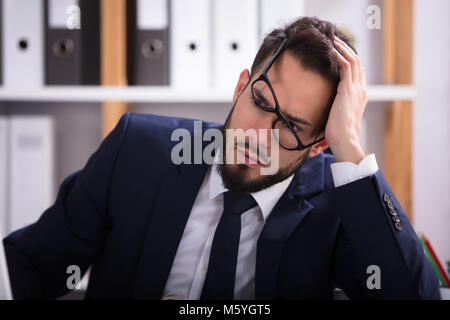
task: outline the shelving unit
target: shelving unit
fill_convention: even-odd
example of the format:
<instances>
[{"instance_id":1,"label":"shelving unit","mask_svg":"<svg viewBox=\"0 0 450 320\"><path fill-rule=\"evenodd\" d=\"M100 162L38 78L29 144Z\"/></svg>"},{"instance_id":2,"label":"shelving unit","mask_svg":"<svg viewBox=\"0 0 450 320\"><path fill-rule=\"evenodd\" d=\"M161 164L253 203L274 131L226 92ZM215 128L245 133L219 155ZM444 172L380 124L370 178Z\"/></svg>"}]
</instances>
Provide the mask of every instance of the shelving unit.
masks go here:
<instances>
[{"instance_id":1,"label":"shelving unit","mask_svg":"<svg viewBox=\"0 0 450 320\"><path fill-rule=\"evenodd\" d=\"M413 114L414 110L413 101L397 101L386 103L384 118L384 168L383 172L392 190L411 221L413 216L412 194L413 190ZM384 83L394 85L409 85L413 83L413 48L414 0L384 0L384 50L383 54L384 60Z\"/></svg>"},{"instance_id":2,"label":"shelving unit","mask_svg":"<svg viewBox=\"0 0 450 320\"><path fill-rule=\"evenodd\" d=\"M138 103L224 103L230 103L233 92L213 91L208 90L192 92L175 90L168 87L128 87L102 86L69 87L47 86L49 87L22 89L10 89L4 88L0 89L0 101L31 101L66 102L101 102L108 101ZM392 85L374 85L368 87L368 98L370 102L382 102L404 100L413 100L415 97L415 91L413 86Z\"/></svg>"}]
</instances>

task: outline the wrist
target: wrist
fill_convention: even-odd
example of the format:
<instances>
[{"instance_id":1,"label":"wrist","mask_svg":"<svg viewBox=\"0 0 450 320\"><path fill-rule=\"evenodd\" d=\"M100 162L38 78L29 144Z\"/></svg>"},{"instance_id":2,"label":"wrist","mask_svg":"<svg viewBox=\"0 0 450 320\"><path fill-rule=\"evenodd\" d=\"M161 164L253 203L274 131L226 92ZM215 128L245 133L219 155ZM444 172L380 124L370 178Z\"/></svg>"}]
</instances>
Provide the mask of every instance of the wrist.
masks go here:
<instances>
[{"instance_id":1,"label":"wrist","mask_svg":"<svg viewBox=\"0 0 450 320\"><path fill-rule=\"evenodd\" d=\"M358 142L358 144L354 143L355 144L349 143L351 144L343 144L333 148L333 147L330 146L336 162L349 162L353 163L357 165L366 157L366 155L361 146Z\"/></svg>"}]
</instances>

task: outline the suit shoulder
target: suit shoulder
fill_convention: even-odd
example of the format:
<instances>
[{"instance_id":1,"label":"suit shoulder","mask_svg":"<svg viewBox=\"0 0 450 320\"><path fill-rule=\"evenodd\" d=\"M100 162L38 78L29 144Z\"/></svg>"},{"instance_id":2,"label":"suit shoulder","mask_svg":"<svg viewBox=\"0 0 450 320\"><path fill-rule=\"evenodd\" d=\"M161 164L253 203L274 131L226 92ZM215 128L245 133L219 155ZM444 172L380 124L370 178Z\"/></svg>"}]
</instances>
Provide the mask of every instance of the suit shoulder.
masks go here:
<instances>
[{"instance_id":1,"label":"suit shoulder","mask_svg":"<svg viewBox=\"0 0 450 320\"><path fill-rule=\"evenodd\" d=\"M144 131L148 131L162 133L167 132L171 134L174 130L179 129L186 129L193 132L195 122L201 122L203 128L207 128L220 126L220 124L208 122L197 119L177 117L164 116L160 115L146 114L136 113L129 113L130 120L130 124L133 128L133 130Z\"/></svg>"},{"instance_id":2,"label":"suit shoulder","mask_svg":"<svg viewBox=\"0 0 450 320\"><path fill-rule=\"evenodd\" d=\"M128 117L128 124L127 133L125 139L125 144L131 148L137 150L150 150L154 152L159 152L163 154L170 154L169 150L179 141L172 141L172 135L175 130L180 129L185 129L193 136L195 121L200 121L203 130L219 126L219 124L207 122L195 119L171 117L167 116L133 113L128 113L123 117Z\"/></svg>"}]
</instances>

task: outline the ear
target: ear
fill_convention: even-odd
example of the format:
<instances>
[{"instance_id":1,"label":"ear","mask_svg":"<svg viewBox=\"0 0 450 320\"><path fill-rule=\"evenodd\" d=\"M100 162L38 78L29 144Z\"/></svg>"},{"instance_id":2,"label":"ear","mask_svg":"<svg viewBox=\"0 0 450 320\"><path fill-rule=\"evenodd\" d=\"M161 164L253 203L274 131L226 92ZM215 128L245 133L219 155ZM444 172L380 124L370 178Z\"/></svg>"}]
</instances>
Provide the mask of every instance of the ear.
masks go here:
<instances>
[{"instance_id":1,"label":"ear","mask_svg":"<svg viewBox=\"0 0 450 320\"><path fill-rule=\"evenodd\" d=\"M310 150L308 157L312 158L318 155L322 152L328 148L328 146L326 140L322 140L322 141L313 145ZM323 133L319 136L323 136L324 133Z\"/></svg>"},{"instance_id":2,"label":"ear","mask_svg":"<svg viewBox=\"0 0 450 320\"><path fill-rule=\"evenodd\" d=\"M233 100L233 104L235 104L238 98L244 89L250 79L250 74L248 69L244 69L240 74L239 79L236 86L234 93Z\"/></svg>"}]
</instances>

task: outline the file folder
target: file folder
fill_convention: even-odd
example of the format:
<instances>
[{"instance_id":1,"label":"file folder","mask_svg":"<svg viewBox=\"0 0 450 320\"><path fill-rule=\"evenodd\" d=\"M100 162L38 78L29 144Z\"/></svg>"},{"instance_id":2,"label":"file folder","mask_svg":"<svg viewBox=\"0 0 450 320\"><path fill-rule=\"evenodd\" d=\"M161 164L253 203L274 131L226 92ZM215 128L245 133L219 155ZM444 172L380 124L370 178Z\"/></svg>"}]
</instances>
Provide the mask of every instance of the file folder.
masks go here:
<instances>
[{"instance_id":1,"label":"file folder","mask_svg":"<svg viewBox=\"0 0 450 320\"><path fill-rule=\"evenodd\" d=\"M169 15L170 9L168 0L129 0L127 3L127 63L128 84L133 85L144 85L167 86L170 84L169 79L170 56L169 33Z\"/></svg>"},{"instance_id":2,"label":"file folder","mask_svg":"<svg viewBox=\"0 0 450 320\"><path fill-rule=\"evenodd\" d=\"M50 116L31 116L15 115L10 117L10 132L9 136L10 154L9 164L10 170L9 217L9 232L13 231L35 222L42 214L54 201L54 136L53 121Z\"/></svg>"},{"instance_id":3,"label":"file folder","mask_svg":"<svg viewBox=\"0 0 450 320\"><path fill-rule=\"evenodd\" d=\"M0 116L0 233L6 234L7 229L6 229L8 221L7 220L7 205L8 183L8 169L7 158L9 153L8 150L8 118L5 116Z\"/></svg>"},{"instance_id":4,"label":"file folder","mask_svg":"<svg viewBox=\"0 0 450 320\"><path fill-rule=\"evenodd\" d=\"M49 85L98 85L100 81L100 11L99 0L45 0L45 19L46 23L45 28L45 56L46 60L45 79L45 83Z\"/></svg>"},{"instance_id":5,"label":"file folder","mask_svg":"<svg viewBox=\"0 0 450 320\"><path fill-rule=\"evenodd\" d=\"M270 0L261 0L261 14L260 19L261 23L261 27L260 44L266 35L270 33L274 29L283 26L293 20L305 15L305 0L280 0L276 1Z\"/></svg>"},{"instance_id":6,"label":"file folder","mask_svg":"<svg viewBox=\"0 0 450 320\"><path fill-rule=\"evenodd\" d=\"M214 0L213 6L214 36L213 34L214 66L213 70L214 76L214 86L221 91L232 93L238 80L240 72L245 69L250 69L258 48L258 0Z\"/></svg>"},{"instance_id":7,"label":"file folder","mask_svg":"<svg viewBox=\"0 0 450 320\"><path fill-rule=\"evenodd\" d=\"M42 86L44 82L43 29L43 4L42 0L3 0L2 17L2 31L3 81L5 87L35 87Z\"/></svg>"},{"instance_id":8,"label":"file folder","mask_svg":"<svg viewBox=\"0 0 450 320\"><path fill-rule=\"evenodd\" d=\"M3 22L2 11L2 7L3 5L1 0L0 1L0 85L4 84L3 83L3 57L2 53L3 39L2 35L3 31L3 25L2 20Z\"/></svg>"},{"instance_id":9,"label":"file folder","mask_svg":"<svg viewBox=\"0 0 450 320\"><path fill-rule=\"evenodd\" d=\"M170 59L171 81L171 86L179 90L203 90L211 88L211 40L211 0L172 0L171 7L170 41L171 55Z\"/></svg>"}]
</instances>

